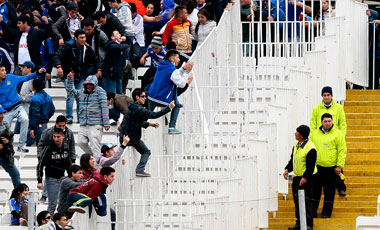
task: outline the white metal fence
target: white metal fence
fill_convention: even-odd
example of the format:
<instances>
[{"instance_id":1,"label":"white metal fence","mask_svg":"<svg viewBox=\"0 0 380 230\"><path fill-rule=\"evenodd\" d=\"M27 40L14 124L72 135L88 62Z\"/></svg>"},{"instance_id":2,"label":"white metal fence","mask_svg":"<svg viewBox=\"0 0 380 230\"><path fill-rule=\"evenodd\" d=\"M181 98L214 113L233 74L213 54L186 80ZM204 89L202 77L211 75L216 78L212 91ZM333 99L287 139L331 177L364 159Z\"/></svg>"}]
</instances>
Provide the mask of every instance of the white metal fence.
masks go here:
<instances>
[{"instance_id":1,"label":"white metal fence","mask_svg":"<svg viewBox=\"0 0 380 230\"><path fill-rule=\"evenodd\" d=\"M240 5L237 1L230 11L224 13L218 25L190 59L196 63L193 70L194 81L187 91L179 98L183 105L177 124L183 134L175 136L167 135L164 118L160 119L161 128L145 130L143 138L152 153L146 170L152 174L151 178L137 179L134 174L140 155L132 149L125 150L126 165L116 163L117 178L107 194L109 204L115 206L117 229L250 229L268 228L268 212L277 210L277 193L288 193L288 185L281 175L290 155L290 150L294 139L293 132L299 124L308 124L313 106L321 101L320 89L327 84L333 87L335 100L345 101L345 82L349 81L361 85L366 85L368 81L367 71L368 55L366 36L368 29L363 5L350 0L339 0L336 8L337 16L308 22L249 22L251 40L242 42L242 25L238 23L240 16ZM302 33L297 39L294 34L298 27ZM289 27L293 27L292 36L288 36ZM351 24L354 11L356 23ZM354 40L358 48L351 49ZM317 23L313 29L307 25ZM286 28L280 31L280 23Z\"/></svg>"}]
</instances>

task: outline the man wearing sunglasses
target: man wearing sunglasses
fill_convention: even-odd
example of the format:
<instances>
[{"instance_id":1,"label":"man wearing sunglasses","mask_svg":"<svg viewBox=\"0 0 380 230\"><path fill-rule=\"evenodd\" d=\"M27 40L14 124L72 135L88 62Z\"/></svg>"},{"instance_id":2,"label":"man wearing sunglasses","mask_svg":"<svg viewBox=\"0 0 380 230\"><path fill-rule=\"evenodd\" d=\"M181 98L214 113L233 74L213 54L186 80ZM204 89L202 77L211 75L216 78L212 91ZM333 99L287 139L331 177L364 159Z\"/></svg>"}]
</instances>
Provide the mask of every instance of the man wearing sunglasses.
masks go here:
<instances>
[{"instance_id":1,"label":"man wearing sunglasses","mask_svg":"<svg viewBox=\"0 0 380 230\"><path fill-rule=\"evenodd\" d=\"M51 215L46 209L45 211L41 211L37 216L37 220L38 226L34 227L34 229L32 230L39 230L48 229L48 223L52 220Z\"/></svg>"},{"instance_id":2,"label":"man wearing sunglasses","mask_svg":"<svg viewBox=\"0 0 380 230\"><path fill-rule=\"evenodd\" d=\"M175 106L174 100L166 107L160 111L156 112L150 111L143 107L146 102L146 94L141 88L137 88L132 92L132 96L134 101L129 103L128 107L128 111L124 117L121 130L119 134L120 140L120 144L122 144L124 136L129 136L130 140L127 146L133 146L141 155L140 161L136 169L136 176L141 177L150 177L150 174L145 172L145 166L148 160L151 153L150 151L141 139L141 127L146 128L150 126L155 128L160 127L158 123L147 122L148 119L153 119L158 118L162 116L171 111Z\"/></svg>"}]
</instances>

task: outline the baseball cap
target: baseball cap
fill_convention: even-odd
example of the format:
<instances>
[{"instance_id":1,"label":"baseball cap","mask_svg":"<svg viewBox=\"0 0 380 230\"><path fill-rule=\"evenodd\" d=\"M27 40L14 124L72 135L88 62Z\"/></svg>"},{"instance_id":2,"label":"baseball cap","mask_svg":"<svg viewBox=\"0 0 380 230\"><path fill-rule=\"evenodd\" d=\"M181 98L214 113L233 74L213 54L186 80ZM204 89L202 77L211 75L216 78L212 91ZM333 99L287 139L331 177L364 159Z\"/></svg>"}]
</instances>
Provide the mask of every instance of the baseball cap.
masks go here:
<instances>
[{"instance_id":1,"label":"baseball cap","mask_svg":"<svg viewBox=\"0 0 380 230\"><path fill-rule=\"evenodd\" d=\"M111 149L117 146L118 145L113 145L110 143L105 143L101 148L101 153L103 154L110 150Z\"/></svg>"},{"instance_id":2,"label":"baseball cap","mask_svg":"<svg viewBox=\"0 0 380 230\"><path fill-rule=\"evenodd\" d=\"M20 66L26 66L27 68L31 68L33 71L35 68L35 66L33 62L29 61L25 61L22 65L21 63Z\"/></svg>"}]
</instances>

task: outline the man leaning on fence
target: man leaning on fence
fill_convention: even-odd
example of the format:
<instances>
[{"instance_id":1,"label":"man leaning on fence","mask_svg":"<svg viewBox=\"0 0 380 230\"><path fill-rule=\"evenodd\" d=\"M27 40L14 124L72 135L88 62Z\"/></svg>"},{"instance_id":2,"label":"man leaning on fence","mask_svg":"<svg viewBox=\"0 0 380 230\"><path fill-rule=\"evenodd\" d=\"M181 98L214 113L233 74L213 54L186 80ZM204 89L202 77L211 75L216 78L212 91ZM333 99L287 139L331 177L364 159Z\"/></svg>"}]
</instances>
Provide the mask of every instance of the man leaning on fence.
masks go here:
<instances>
[{"instance_id":1,"label":"man leaning on fence","mask_svg":"<svg viewBox=\"0 0 380 230\"><path fill-rule=\"evenodd\" d=\"M287 228L290 230L300 230L300 219L299 200L298 194L299 190L304 190L305 194L305 202L306 214L307 228L308 230L313 228L313 218L312 214L313 210L312 205L312 175L316 174L317 172L316 164L317 154L316 148L313 142L309 138L310 128L305 125L300 125L296 130L295 136L296 142L293 147L292 151L291 158L285 168L283 175L286 180L288 179L288 173L294 171L294 176L292 186L293 198L295 205L296 220L296 224L292 227Z\"/></svg>"}]
</instances>

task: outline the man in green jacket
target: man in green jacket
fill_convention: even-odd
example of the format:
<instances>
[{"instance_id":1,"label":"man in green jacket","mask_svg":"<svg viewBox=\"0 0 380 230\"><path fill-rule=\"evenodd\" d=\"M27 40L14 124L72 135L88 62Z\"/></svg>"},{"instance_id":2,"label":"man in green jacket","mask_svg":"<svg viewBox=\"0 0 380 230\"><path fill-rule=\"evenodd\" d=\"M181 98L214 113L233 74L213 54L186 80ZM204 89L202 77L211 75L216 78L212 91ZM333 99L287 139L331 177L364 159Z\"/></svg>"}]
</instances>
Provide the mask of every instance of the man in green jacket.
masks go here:
<instances>
[{"instance_id":1,"label":"man in green jacket","mask_svg":"<svg viewBox=\"0 0 380 230\"><path fill-rule=\"evenodd\" d=\"M292 186L293 199L295 204L295 211L297 220L295 225L287 229L290 230L300 230L299 202L298 201L298 190L304 190L305 194L306 219L307 225L307 230L313 229L313 219L312 215L313 211L312 204L312 176L316 174L317 172L316 164L317 154L316 148L313 142L309 138L310 128L305 125L300 125L296 130L295 137L297 141L296 142L292 150L291 158L285 168L283 175L286 180L288 179L288 173L294 171L294 176Z\"/></svg>"},{"instance_id":2,"label":"man in green jacket","mask_svg":"<svg viewBox=\"0 0 380 230\"><path fill-rule=\"evenodd\" d=\"M345 137L347 129L346 119L344 111L343 106L337 103L332 99L333 95L332 88L328 86L325 86L322 90L321 94L323 99L321 103L316 105L313 109L313 110L310 121L310 125L311 133L312 133L317 130L318 130L321 125L321 116L326 113L328 113L332 115L333 116L333 120L334 126L344 134Z\"/></svg>"},{"instance_id":3,"label":"man in green jacket","mask_svg":"<svg viewBox=\"0 0 380 230\"><path fill-rule=\"evenodd\" d=\"M317 159L317 166L318 172L313 177L313 216L317 218L317 211L320 201L322 186L324 189L324 203L322 211L322 218L330 218L333 208L336 184L336 177L340 175L345 163L347 149L344 134L333 125L333 116L328 113L322 114L321 120L322 124L320 128L312 133L310 138L315 145L318 152Z\"/></svg>"}]
</instances>

